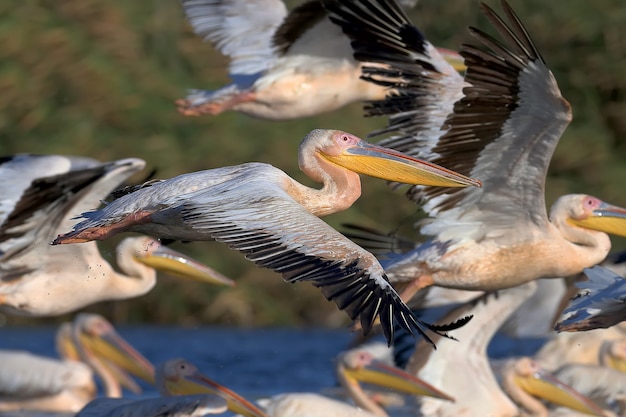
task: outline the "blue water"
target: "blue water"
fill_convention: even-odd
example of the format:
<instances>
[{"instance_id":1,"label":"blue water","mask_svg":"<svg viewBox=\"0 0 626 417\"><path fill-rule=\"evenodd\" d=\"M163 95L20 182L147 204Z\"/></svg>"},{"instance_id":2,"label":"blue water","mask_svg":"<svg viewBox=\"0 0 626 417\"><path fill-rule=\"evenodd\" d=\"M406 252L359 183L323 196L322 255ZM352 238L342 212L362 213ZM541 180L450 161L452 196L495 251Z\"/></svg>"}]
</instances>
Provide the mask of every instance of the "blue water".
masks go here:
<instances>
[{"instance_id":1,"label":"blue water","mask_svg":"<svg viewBox=\"0 0 626 417\"><path fill-rule=\"evenodd\" d=\"M150 361L156 364L173 358L182 357L192 362L207 376L252 400L284 392L323 392L337 386L334 370L334 357L348 347L354 335L344 330L279 328L263 329L242 329L211 327L191 328L143 326L139 327L117 327L118 332ZM0 329L0 349L18 349L45 356L56 357L54 342L56 328L32 327L26 328L6 327ZM540 341L528 341L523 344L499 336L490 348L490 357L500 357L516 354L531 354L540 346ZM157 396L156 390L151 385L141 384L144 391L143 396ZM394 417L403 417L411 415L409 409L391 411Z\"/></svg>"}]
</instances>

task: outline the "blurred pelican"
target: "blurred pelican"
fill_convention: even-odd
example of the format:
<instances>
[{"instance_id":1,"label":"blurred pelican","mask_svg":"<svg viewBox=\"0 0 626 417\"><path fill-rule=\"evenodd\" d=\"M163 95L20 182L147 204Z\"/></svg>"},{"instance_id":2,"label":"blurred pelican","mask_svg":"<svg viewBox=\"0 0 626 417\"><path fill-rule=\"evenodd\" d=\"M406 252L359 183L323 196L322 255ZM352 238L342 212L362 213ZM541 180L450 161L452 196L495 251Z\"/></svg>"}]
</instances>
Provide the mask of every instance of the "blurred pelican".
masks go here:
<instances>
[{"instance_id":1,"label":"blurred pelican","mask_svg":"<svg viewBox=\"0 0 626 417\"><path fill-rule=\"evenodd\" d=\"M223 242L246 255L249 260L280 273L287 282L310 281L353 319L359 317L366 334L379 314L385 334L390 341L394 318L411 333L423 333L426 328L435 332L451 330L459 325L433 327L416 319L388 282L385 272L374 256L348 240L317 217L347 209L360 196L360 179L358 173L400 182L463 187L471 185L480 186L479 182L439 167L369 143L342 131L316 129L307 135L300 146L299 155L300 168L312 179L325 185L321 190L309 188L297 182L278 169L268 164L252 163L192 173L150 184L111 202L101 210L83 213L84 220L75 226L73 231L58 237L53 244L84 242L108 237L124 231L137 231L164 238L188 240L215 240Z\"/></svg>"},{"instance_id":2,"label":"blurred pelican","mask_svg":"<svg viewBox=\"0 0 626 417\"><path fill-rule=\"evenodd\" d=\"M536 416L548 416L551 412L540 399L546 400L555 405L566 407L569 412L578 411L586 415L607 416L606 412L590 398L569 385L556 376L548 372L536 361L528 357L522 357L503 360L495 363L491 362L492 367L498 376L502 387L507 394L520 408L521 415Z\"/></svg>"},{"instance_id":3,"label":"blurred pelican","mask_svg":"<svg viewBox=\"0 0 626 417\"><path fill-rule=\"evenodd\" d=\"M484 295L473 302L465 304L449 313L444 320L462 317L468 314L476 315L471 322L454 332L462 335L463 347L443 339L436 340L438 350L429 352L425 343L418 343L415 351L407 364L407 372L428 381L433 385L442 387L457 400L453 403L433 401L427 398L422 399L420 409L422 415L443 417L464 415L473 416L516 416L518 409L508 396L502 391L492 370L487 355L487 347L495 333L511 312L533 293L536 283L530 283L499 292L497 297L491 294Z\"/></svg>"},{"instance_id":4,"label":"blurred pelican","mask_svg":"<svg viewBox=\"0 0 626 417\"><path fill-rule=\"evenodd\" d=\"M519 360L499 366L490 362L487 353L487 347L496 331L514 310L533 294L536 286L535 281L520 286L500 291L496 294L488 293L450 312L443 320L452 320L472 313L475 319L457 331L457 335L462 335L463 346L444 339L436 340L438 349L434 351L427 349L425 343L419 342L416 349L407 366L407 372L415 375L443 388L457 400L453 403L434 401L428 398L422 398L420 406L420 415L444 417L461 416L489 416L500 417L520 415L521 410L546 410L539 407L537 397L579 410L584 409L599 415L602 411L588 399L558 381L544 370L540 371L534 362L527 360ZM491 366L499 367L508 395L503 391Z\"/></svg>"},{"instance_id":5,"label":"blurred pelican","mask_svg":"<svg viewBox=\"0 0 626 417\"><path fill-rule=\"evenodd\" d=\"M626 373L621 371L603 366L584 364L568 364L554 372L555 376L582 394L588 397L605 409L608 409L622 416L626 414Z\"/></svg>"},{"instance_id":6,"label":"blurred pelican","mask_svg":"<svg viewBox=\"0 0 626 417\"><path fill-rule=\"evenodd\" d=\"M198 371L195 365L183 359L173 359L158 365L156 371L156 386L162 396L175 396L199 394L209 394L218 395L225 399L229 410L243 415L249 417L269 417L266 413L235 392L219 384L208 378Z\"/></svg>"},{"instance_id":7,"label":"blurred pelican","mask_svg":"<svg viewBox=\"0 0 626 417\"><path fill-rule=\"evenodd\" d=\"M381 99L385 97L387 88L370 83L360 79L362 65L353 59L349 39L341 33L341 29L330 22L321 0L307 0L288 13L282 0L181 0L184 11L195 33L214 44L219 51L230 59L229 74L234 83L215 91L192 90L186 99L177 101L181 113L185 115L217 114L230 109L253 116L273 120L284 120L310 116L331 111L355 101ZM458 54L444 51L452 62L461 63Z\"/></svg>"},{"instance_id":8,"label":"blurred pelican","mask_svg":"<svg viewBox=\"0 0 626 417\"><path fill-rule=\"evenodd\" d=\"M551 338L535 355L535 359L547 369L554 372L566 365L576 364L599 365L626 372L626 333L616 328L599 329L581 333L560 333Z\"/></svg>"},{"instance_id":9,"label":"blurred pelican","mask_svg":"<svg viewBox=\"0 0 626 417\"><path fill-rule=\"evenodd\" d=\"M277 395L269 399L260 400L259 404L264 408L267 414L255 408L247 402L241 407L242 398L199 373L195 366L181 359L169 361L157 369L157 383L162 391L170 394L209 392L224 396L229 405L229 409L248 417L268 416L277 417L286 417L290 416L307 417L323 416L327 417L338 416L387 416L386 412L369 397L362 389L359 382L364 382L415 395L425 395L450 401L454 400L427 383L400 370L375 360L369 353L361 350L352 350L340 356L337 370L340 383L347 390L357 407L313 393L294 393Z\"/></svg>"},{"instance_id":10,"label":"blurred pelican","mask_svg":"<svg viewBox=\"0 0 626 417\"><path fill-rule=\"evenodd\" d=\"M0 351L0 411L33 410L56 412L76 412L95 397L97 389L93 379L94 371L103 381L106 396L121 396L120 382L116 377L128 372L150 382L154 371L151 364L116 333L110 323L99 315L78 315L74 322L73 329L67 326L62 326L57 336L57 344L61 353L76 350L82 362L71 359L58 360L38 356L22 351Z\"/></svg>"},{"instance_id":11,"label":"blurred pelican","mask_svg":"<svg viewBox=\"0 0 626 417\"><path fill-rule=\"evenodd\" d=\"M383 263L392 283L404 283L402 298L407 300L420 289L431 285L470 290L492 290L512 287L535 279L570 276L603 260L612 246L606 232L626 236L626 210L586 195L565 195L555 202L548 215L545 204L545 178L554 149L571 119L570 105L561 95L557 83L523 25L507 3L503 2L504 18L482 3L481 9L500 35L501 41L475 28L469 29L479 46L463 45L460 52L468 69L464 79L447 64L394 2L386 0L325 0L332 19L351 37L357 60L382 64L364 68L364 77L395 89L384 101L369 103L369 115L388 114L390 126L375 134L397 132L381 144L449 167L482 180L485 187L461 189L415 186L406 194L432 217L419 223L419 232L433 238L406 255Z\"/></svg>"},{"instance_id":12,"label":"blurred pelican","mask_svg":"<svg viewBox=\"0 0 626 417\"><path fill-rule=\"evenodd\" d=\"M601 266L596 266L583 271L589 281L576 282L576 286L580 289L576 297L572 299L567 308L563 311L560 319L554 329L558 331L582 331L610 327L626 320L626 281L623 277L608 269Z\"/></svg>"},{"instance_id":13,"label":"blurred pelican","mask_svg":"<svg viewBox=\"0 0 626 417\"><path fill-rule=\"evenodd\" d=\"M194 417L201 417L207 414L221 414L227 410L226 402L218 396L205 394L203 395L193 395L174 397L164 397L137 399L115 398L100 398L92 401L76 414L76 417Z\"/></svg>"},{"instance_id":14,"label":"blurred pelican","mask_svg":"<svg viewBox=\"0 0 626 417\"><path fill-rule=\"evenodd\" d=\"M230 285L235 283L213 270L188 257L163 246L154 239L143 237L126 239L116 249L118 267L124 272L118 272L101 256L95 243L62 247L52 247L49 243L60 231L69 229L75 222L74 215L85 210L97 208L112 190L145 166L141 159L125 159L104 163L87 158L46 155L21 154L2 158L0 162L0 271L0 309L13 314L31 316L51 316L67 313L99 301L135 297L147 293L156 283L156 269L202 281Z\"/></svg>"}]
</instances>

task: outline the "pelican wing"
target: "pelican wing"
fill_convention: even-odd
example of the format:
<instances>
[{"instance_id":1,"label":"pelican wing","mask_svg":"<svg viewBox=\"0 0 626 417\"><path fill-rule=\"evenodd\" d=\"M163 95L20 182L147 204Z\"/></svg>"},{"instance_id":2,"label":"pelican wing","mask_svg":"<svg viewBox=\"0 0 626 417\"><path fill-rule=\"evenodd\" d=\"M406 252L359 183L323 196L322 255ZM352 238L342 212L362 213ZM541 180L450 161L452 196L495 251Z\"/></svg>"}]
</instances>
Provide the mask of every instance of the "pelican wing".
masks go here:
<instances>
[{"instance_id":1,"label":"pelican wing","mask_svg":"<svg viewBox=\"0 0 626 417\"><path fill-rule=\"evenodd\" d=\"M558 141L571 119L571 108L561 95L557 83L522 24L506 2L502 3L509 24L483 3L482 10L503 38L502 42L475 28L470 28L470 32L483 46L462 45L461 52L467 66L466 82L471 85L463 89L464 97L454 105L454 112L446 122L449 127L432 151L441 155L432 162L467 173L482 180L485 185L479 191L458 193L451 189L413 188L411 195L417 201L428 198L425 209L433 214L445 212L438 220L440 229L452 218L459 219L464 216L463 222L480 222L494 228L507 228L517 221L545 227L548 220L544 200L545 179L549 163Z\"/></svg>"},{"instance_id":2,"label":"pelican wing","mask_svg":"<svg viewBox=\"0 0 626 417\"><path fill-rule=\"evenodd\" d=\"M223 54L231 59L230 70L231 74L253 75L267 70L271 65L276 57L272 42L273 35L288 13L282 0L181 0L186 15L195 33L212 43Z\"/></svg>"},{"instance_id":3,"label":"pelican wing","mask_svg":"<svg viewBox=\"0 0 626 417\"><path fill-rule=\"evenodd\" d=\"M200 394L192 395L152 398L137 400L122 398L99 398L92 401L77 413L77 417L199 417L209 414L220 414L227 410L226 400L216 395Z\"/></svg>"},{"instance_id":4,"label":"pelican wing","mask_svg":"<svg viewBox=\"0 0 626 417\"><path fill-rule=\"evenodd\" d=\"M307 72L327 71L329 66L341 66L349 63L354 65L353 53L349 40L342 32L341 28L328 19L328 12L321 0L307 0L289 12L288 16L276 32L273 38L273 42L280 56L285 57L279 65L286 67L298 67Z\"/></svg>"},{"instance_id":5,"label":"pelican wing","mask_svg":"<svg viewBox=\"0 0 626 417\"><path fill-rule=\"evenodd\" d=\"M448 231L452 234L451 226L461 227L463 233L477 239L489 233L496 236L501 228L509 228L516 222L545 226L547 219L544 197L545 178L550 160L561 135L571 119L571 109L560 93L556 81L521 23L508 5L504 3L506 21L484 4L481 8L502 37L500 41L477 29L470 27L470 32L481 46L463 45L461 51L468 69L464 80L463 97L456 101L448 118L444 120L453 99L458 96L462 84L435 56L430 47L426 49L430 60L426 57L423 37L401 14L397 7L386 6L379 0L338 0L343 5L336 13L346 21L343 29L349 31L349 23L356 19L356 27L375 37L366 41L354 41L357 48L362 43L361 58L381 63L388 67L366 69L366 76L387 84L394 92L386 100L371 105L370 114L390 114L390 126L382 132L398 130L399 135L385 140L384 144L421 157L482 181L484 186L479 189L455 189L413 186L407 195L437 219L422 229L423 234L436 235ZM361 9L383 10L375 13L348 11Z\"/></svg>"},{"instance_id":6,"label":"pelican wing","mask_svg":"<svg viewBox=\"0 0 626 417\"><path fill-rule=\"evenodd\" d=\"M58 156L54 155L44 156L23 154L11 157L5 161L0 170L0 177L3 181L0 187L0 215L3 221L0 225L0 260L6 262L18 254L23 253L42 241L50 241L60 230L69 228L75 222L70 219L72 211L76 213L97 207L106 196L125 179L144 167L144 161L137 159L126 159L105 163L86 158Z\"/></svg>"},{"instance_id":7,"label":"pelican wing","mask_svg":"<svg viewBox=\"0 0 626 417\"><path fill-rule=\"evenodd\" d=\"M453 109L454 103L462 97L463 78L440 54L417 27L413 25L404 11L394 1L376 0L326 0L325 4L330 13L330 19L342 28L345 34L351 39L355 59L364 63L362 78L380 85L392 88L385 99L366 103L365 110L366 116L389 116L387 127L371 133L370 137L395 133L379 143L422 159L430 160L440 155L431 153L444 128L443 124Z\"/></svg>"},{"instance_id":8,"label":"pelican wing","mask_svg":"<svg viewBox=\"0 0 626 417\"><path fill-rule=\"evenodd\" d=\"M39 236L54 236L54 228L66 212L67 207L76 201L76 192L89 185L103 173L95 167L99 164L96 160L78 159L53 155L34 155L22 154L5 158L0 169L0 177L2 181L0 187L0 214L2 222L0 226L0 255L5 262L11 255L24 249L36 241Z\"/></svg>"},{"instance_id":9,"label":"pelican wing","mask_svg":"<svg viewBox=\"0 0 626 417\"><path fill-rule=\"evenodd\" d=\"M388 340L392 339L392 322L394 318L411 333L423 333L425 329L437 332L451 330L465 323L453 324L449 326L432 326L415 318L389 283L383 269L374 256L349 240L303 207L286 190L293 186L292 180L283 172L267 164L249 163L242 165L192 173L157 183L121 197L98 211L83 213L85 220L79 223L69 235L77 235L90 230L115 229L116 224L124 224L121 229L137 231L163 238L182 240L217 240L242 253L255 264L277 271L288 282L308 281L319 287L326 298L333 301L353 319L359 317L366 333L371 327L375 318L379 315ZM139 217L140 213L149 213L150 221L125 224L129 217Z\"/></svg>"},{"instance_id":10,"label":"pelican wing","mask_svg":"<svg viewBox=\"0 0 626 417\"><path fill-rule=\"evenodd\" d=\"M95 394L95 387L91 370L84 364L72 361L62 361L41 357L23 351L0 351L0 398L25 399L57 394L67 389L87 387L91 387Z\"/></svg>"},{"instance_id":11,"label":"pelican wing","mask_svg":"<svg viewBox=\"0 0 626 417\"><path fill-rule=\"evenodd\" d=\"M581 331L599 328L607 328L626 320L626 280L609 269L599 266L583 270L588 279L575 285L581 289L576 297L571 300L569 305L563 312L560 320L555 327L557 331Z\"/></svg>"},{"instance_id":12,"label":"pelican wing","mask_svg":"<svg viewBox=\"0 0 626 417\"><path fill-rule=\"evenodd\" d=\"M415 329L429 339L424 333L425 329L439 330L416 319L391 286L382 268L374 256L350 241L320 219L307 211L280 187L273 182L261 189L255 184L256 193L242 192L236 196L217 193L213 190L200 196L197 201L187 203L182 207L181 215L185 223L195 230L199 230L241 252L250 260L263 267L269 268L281 274L284 280L290 283L308 281L320 289L326 298L333 301L353 319L359 318L365 333L370 330L376 317L380 316L385 336L391 341L393 334L393 318L413 334ZM248 196L254 196L252 201L241 201Z\"/></svg>"}]
</instances>

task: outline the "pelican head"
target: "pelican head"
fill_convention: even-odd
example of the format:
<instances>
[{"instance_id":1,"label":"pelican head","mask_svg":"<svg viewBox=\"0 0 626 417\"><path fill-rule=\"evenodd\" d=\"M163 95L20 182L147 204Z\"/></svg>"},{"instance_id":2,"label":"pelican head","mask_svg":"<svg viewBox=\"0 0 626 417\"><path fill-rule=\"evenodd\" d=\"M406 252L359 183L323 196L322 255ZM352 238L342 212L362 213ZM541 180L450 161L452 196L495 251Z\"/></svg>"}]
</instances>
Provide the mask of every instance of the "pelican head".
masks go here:
<instances>
[{"instance_id":1,"label":"pelican head","mask_svg":"<svg viewBox=\"0 0 626 417\"><path fill-rule=\"evenodd\" d=\"M351 134L337 130L316 129L312 131L305 137L300 146L300 166L303 171L306 164L304 158L313 151L316 155L338 166L357 173L396 182L417 185L453 187L481 186L481 182L442 167L410 156L394 150L369 143ZM312 178L321 182L320 178Z\"/></svg>"},{"instance_id":2,"label":"pelican head","mask_svg":"<svg viewBox=\"0 0 626 417\"><path fill-rule=\"evenodd\" d=\"M156 372L156 384L161 395L166 396L200 394L213 394L218 395L225 399L229 410L247 417L269 417L267 414L241 396L227 388L217 383L200 373L194 365L183 359L173 359L158 365Z\"/></svg>"},{"instance_id":3,"label":"pelican head","mask_svg":"<svg viewBox=\"0 0 626 417\"><path fill-rule=\"evenodd\" d=\"M563 196L556 201L552 208L551 213L559 211L567 212L568 216L567 220L570 224L584 228L603 232L620 236L626 237L626 209L617 206L611 205L595 197L587 195L574 194Z\"/></svg>"},{"instance_id":4,"label":"pelican head","mask_svg":"<svg viewBox=\"0 0 626 417\"><path fill-rule=\"evenodd\" d=\"M234 286L235 282L209 267L198 262L190 257L166 247L157 240L146 236L123 239L118 248L118 254L131 253L133 260L157 270L162 271L175 276L213 284Z\"/></svg>"},{"instance_id":5,"label":"pelican head","mask_svg":"<svg viewBox=\"0 0 626 417\"><path fill-rule=\"evenodd\" d=\"M622 372L626 372L626 340L615 340L611 341L605 341L602 345L600 351L600 363L605 366L618 370Z\"/></svg>"},{"instance_id":6,"label":"pelican head","mask_svg":"<svg viewBox=\"0 0 626 417\"><path fill-rule=\"evenodd\" d=\"M338 372L340 378L350 385L358 384L359 382L372 384L409 394L433 397L450 401L455 401L452 397L446 394L422 380L395 367L386 364L375 359L371 353L357 349L346 352L339 356Z\"/></svg>"},{"instance_id":7,"label":"pelican head","mask_svg":"<svg viewBox=\"0 0 626 417\"><path fill-rule=\"evenodd\" d=\"M80 344L87 355L94 355L109 362L109 366L105 364L109 369L114 366L120 369L138 377L154 385L154 368L151 363L124 340L107 320L100 316L95 314L80 313L74 321L74 338Z\"/></svg>"},{"instance_id":8,"label":"pelican head","mask_svg":"<svg viewBox=\"0 0 626 417\"><path fill-rule=\"evenodd\" d=\"M543 369L536 361L525 357L514 362L514 382L523 390L527 393L535 397L547 400L555 404L595 416L605 416L604 411L590 399L584 396Z\"/></svg>"}]
</instances>

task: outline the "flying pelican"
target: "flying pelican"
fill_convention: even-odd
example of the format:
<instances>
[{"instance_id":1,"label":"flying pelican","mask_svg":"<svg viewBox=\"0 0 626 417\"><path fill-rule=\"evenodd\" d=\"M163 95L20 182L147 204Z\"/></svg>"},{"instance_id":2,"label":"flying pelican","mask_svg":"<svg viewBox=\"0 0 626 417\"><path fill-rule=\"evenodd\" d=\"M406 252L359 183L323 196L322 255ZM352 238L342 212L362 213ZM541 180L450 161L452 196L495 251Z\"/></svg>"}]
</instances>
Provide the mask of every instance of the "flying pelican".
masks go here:
<instances>
[{"instance_id":1,"label":"flying pelican","mask_svg":"<svg viewBox=\"0 0 626 417\"><path fill-rule=\"evenodd\" d=\"M192 395L176 397L163 397L139 399L117 398L99 398L92 401L76 414L76 417L190 417L201 417L207 414L221 414L227 410L226 402L218 396L205 394L203 395Z\"/></svg>"},{"instance_id":2,"label":"flying pelican","mask_svg":"<svg viewBox=\"0 0 626 417\"><path fill-rule=\"evenodd\" d=\"M42 357L21 351L0 351L0 411L33 410L56 412L77 412L96 395L97 390L93 377L94 373L102 379L107 396L121 396L121 390L116 376L125 371L149 381L154 371L151 364L116 333L110 323L100 316L91 314L77 316L72 327L62 326L57 336L57 345L61 348L60 353L68 352L67 345L73 345L83 362L79 362L74 359L66 359L58 360ZM116 373L111 366L119 367Z\"/></svg>"},{"instance_id":3,"label":"flying pelican","mask_svg":"<svg viewBox=\"0 0 626 417\"><path fill-rule=\"evenodd\" d=\"M387 417L386 412L364 392L359 382L364 382L415 395L425 395L453 402L453 399L429 384L398 369L375 360L370 353L360 350L351 350L340 356L337 369L340 383L347 391L357 407L313 393L295 393L283 394L259 401L265 412L259 410L247 402L243 403L241 397L201 374L195 366L182 359L172 360L157 368L157 384L162 393L176 394L213 393L223 396L227 401L230 410L249 417L285 417L289 416L310 417L323 416L327 417L338 416Z\"/></svg>"},{"instance_id":4,"label":"flying pelican","mask_svg":"<svg viewBox=\"0 0 626 417\"><path fill-rule=\"evenodd\" d=\"M553 335L553 327L557 320L562 308L560 304L569 299L565 279L537 279L537 290L514 312L508 318L499 331L513 337L548 337ZM342 233L363 248L377 256L383 266L394 257L402 256L419 246L422 242L416 242L411 238L399 235L394 232L385 232L372 228L354 224L343 224L344 229ZM411 299L407 304L417 310L429 313L435 313L433 307L444 306L448 307L452 304L460 304L468 302L484 293L480 291L470 291L432 286L425 289Z\"/></svg>"},{"instance_id":5,"label":"flying pelican","mask_svg":"<svg viewBox=\"0 0 626 417\"><path fill-rule=\"evenodd\" d=\"M436 340L437 350L427 350L425 342L418 342L417 347L407 366L407 372L424 379L437 386L444 387L447 393L456 399L455 403L434 401L429 398L422 398L420 406L421 415L442 417L455 416L492 416L497 417L518 416L520 411L509 395L504 392L498 383L487 354L487 347L496 331L513 311L534 293L535 281L519 286L501 291L496 295L488 293L450 312L443 320L447 320L473 313L474 319L464 327L456 331L458 335L462 334L463 347L444 339ZM539 372L531 361L518 361L510 364L504 373L507 391L511 393L522 409L532 410L538 407L536 398L529 398L527 394L563 404L576 409L594 410L597 415L603 415L588 400L554 380L552 376L543 371Z\"/></svg>"},{"instance_id":6,"label":"flying pelican","mask_svg":"<svg viewBox=\"0 0 626 417\"><path fill-rule=\"evenodd\" d=\"M554 328L558 331L582 331L610 327L626 320L626 280L622 277L609 269L599 266L584 269L584 273L589 281L577 282L576 285L580 290L576 297L572 299L569 305L562 313L560 320Z\"/></svg>"},{"instance_id":7,"label":"flying pelican","mask_svg":"<svg viewBox=\"0 0 626 417\"><path fill-rule=\"evenodd\" d=\"M245 254L249 260L280 273L287 282L310 281L352 318L359 317L366 334L379 314L387 340L391 340L393 317L413 335L415 329L420 333L427 329L437 332L451 330L464 322L442 327L433 327L416 319L389 283L381 266L374 256L348 240L317 217L347 209L360 196L360 179L358 173L401 182L453 186L480 186L480 182L397 152L370 144L353 135L341 131L316 129L307 135L300 146L299 163L301 170L314 180L325 184L321 190L312 189L297 182L278 169L268 164L252 163L192 173L155 183L118 198L98 211L82 213L84 220L75 226L73 231L57 237L52 244L74 243L106 238L126 230L136 231L164 238L188 240L218 240Z\"/></svg>"},{"instance_id":8,"label":"flying pelican","mask_svg":"<svg viewBox=\"0 0 626 417\"><path fill-rule=\"evenodd\" d=\"M192 90L186 99L176 101L180 112L185 115L217 114L230 109L253 116L273 120L287 120L332 111L352 102L365 100L384 99L387 88L360 80L361 64L353 59L349 39L342 34L341 29L330 22L321 0L307 0L288 13L282 0L181 0L184 11L195 33L214 44L217 49L231 60L229 70L233 83L216 91ZM458 68L462 68L460 56L452 51L441 50Z\"/></svg>"},{"instance_id":9,"label":"flying pelican","mask_svg":"<svg viewBox=\"0 0 626 417\"><path fill-rule=\"evenodd\" d=\"M110 192L133 174L142 169L146 163L139 159L125 159L103 163L87 158L46 155L19 154L0 159L0 297L0 309L13 314L31 316L52 316L67 313L99 301L135 297L147 293L156 283L156 269L206 282L234 285L228 278L188 257L163 246L155 240L147 237L130 238L123 241L116 249L117 263L122 272L118 272L102 258L95 242L85 245L54 247L48 243L62 230L66 230L77 221L72 219L74 212L97 208Z\"/></svg>"},{"instance_id":10,"label":"flying pelican","mask_svg":"<svg viewBox=\"0 0 626 417\"><path fill-rule=\"evenodd\" d=\"M464 79L451 68L392 0L325 0L332 17L352 39L356 59L383 64L364 68L364 77L397 90L383 101L369 104L369 114L389 114L389 126L379 133L398 132L379 144L447 166L485 182L482 188L455 189L414 186L407 192L408 197L421 205L430 218L419 223L419 233L432 238L405 256L382 263L393 285L403 283L402 299L407 300L420 289L432 285L469 290L494 290L515 286L535 279L570 276L602 261L612 246L606 232L626 236L626 210L587 195L568 195L558 198L547 215L544 194L546 172L555 147L571 118L570 104L561 96L557 83L523 25L507 3L503 1L504 19L483 3L481 9L501 36L501 41L475 28L469 30L480 46L463 45L460 52L468 66Z\"/></svg>"}]
</instances>

